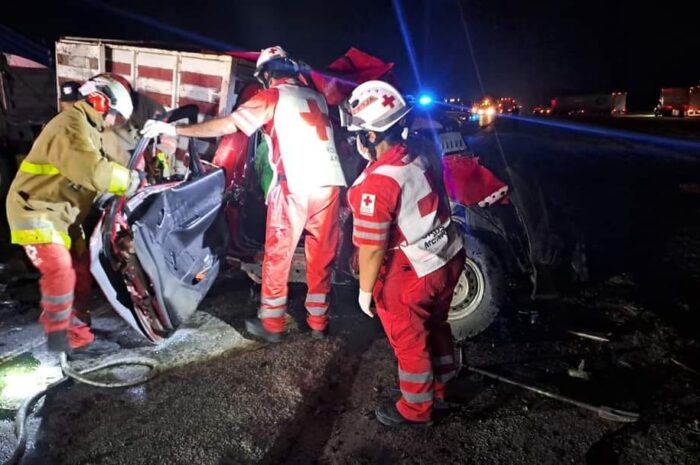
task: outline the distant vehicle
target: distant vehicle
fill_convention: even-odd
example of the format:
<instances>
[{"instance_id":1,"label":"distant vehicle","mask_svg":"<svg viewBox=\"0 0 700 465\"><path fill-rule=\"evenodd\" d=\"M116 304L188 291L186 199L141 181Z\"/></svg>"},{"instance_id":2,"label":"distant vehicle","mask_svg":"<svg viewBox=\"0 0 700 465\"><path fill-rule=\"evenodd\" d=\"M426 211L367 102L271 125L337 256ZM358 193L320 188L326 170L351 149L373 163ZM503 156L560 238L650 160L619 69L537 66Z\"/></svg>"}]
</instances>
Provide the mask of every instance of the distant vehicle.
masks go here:
<instances>
[{"instance_id":1,"label":"distant vehicle","mask_svg":"<svg viewBox=\"0 0 700 465\"><path fill-rule=\"evenodd\" d=\"M484 116L482 115L492 116L497 113L497 106L495 101L489 97L485 97L482 101L477 103L473 105L471 111L473 115Z\"/></svg>"},{"instance_id":2,"label":"distant vehicle","mask_svg":"<svg viewBox=\"0 0 700 465\"><path fill-rule=\"evenodd\" d=\"M539 105L535 107L534 107L531 113L535 116L543 116L550 115L552 112L552 108L548 106Z\"/></svg>"},{"instance_id":3,"label":"distant vehicle","mask_svg":"<svg viewBox=\"0 0 700 465\"><path fill-rule=\"evenodd\" d=\"M506 97L496 100L496 106L499 113L512 114L516 115L520 113L520 107L514 98Z\"/></svg>"},{"instance_id":4,"label":"distant vehicle","mask_svg":"<svg viewBox=\"0 0 700 465\"><path fill-rule=\"evenodd\" d=\"M626 104L627 92L614 92L609 94L596 94L580 95L558 96L552 100L552 113L560 115L581 115L585 114L602 115L621 115L626 113Z\"/></svg>"},{"instance_id":5,"label":"distant vehicle","mask_svg":"<svg viewBox=\"0 0 700 465\"><path fill-rule=\"evenodd\" d=\"M654 116L674 116L678 117L693 116L700 116L700 86L692 87L662 88L658 104L654 110Z\"/></svg>"}]
</instances>

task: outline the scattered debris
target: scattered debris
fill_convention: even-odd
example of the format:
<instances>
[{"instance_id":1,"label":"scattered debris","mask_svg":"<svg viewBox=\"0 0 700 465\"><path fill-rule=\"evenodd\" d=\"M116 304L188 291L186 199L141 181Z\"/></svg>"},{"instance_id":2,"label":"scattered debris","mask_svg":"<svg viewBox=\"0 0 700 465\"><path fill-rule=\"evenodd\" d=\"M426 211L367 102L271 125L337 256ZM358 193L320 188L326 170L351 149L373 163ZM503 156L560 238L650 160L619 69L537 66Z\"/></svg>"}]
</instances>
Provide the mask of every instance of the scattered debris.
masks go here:
<instances>
[{"instance_id":1,"label":"scattered debris","mask_svg":"<svg viewBox=\"0 0 700 465\"><path fill-rule=\"evenodd\" d=\"M630 363L620 356L613 356L613 360L615 364L624 368L629 369L634 369L634 366Z\"/></svg>"},{"instance_id":2,"label":"scattered debris","mask_svg":"<svg viewBox=\"0 0 700 465\"><path fill-rule=\"evenodd\" d=\"M536 387L525 384L483 369L474 367L467 367L468 370L496 380L523 388L552 399L558 400L596 413L602 418L619 422L636 422L639 418L639 414L634 412L627 411L605 406L599 406L590 404Z\"/></svg>"},{"instance_id":3,"label":"scattered debris","mask_svg":"<svg viewBox=\"0 0 700 465\"><path fill-rule=\"evenodd\" d=\"M692 423L687 425L688 429L691 434L700 435L700 420L695 419Z\"/></svg>"},{"instance_id":4,"label":"scattered debris","mask_svg":"<svg viewBox=\"0 0 700 465\"><path fill-rule=\"evenodd\" d=\"M18 307L19 307L20 303L19 301L9 298L5 298L1 293L0 296L0 307L5 308L12 309Z\"/></svg>"},{"instance_id":5,"label":"scattered debris","mask_svg":"<svg viewBox=\"0 0 700 465\"><path fill-rule=\"evenodd\" d=\"M678 366L696 375L700 376L700 371L697 370L688 366L677 360L673 358L669 360Z\"/></svg>"},{"instance_id":6,"label":"scattered debris","mask_svg":"<svg viewBox=\"0 0 700 465\"><path fill-rule=\"evenodd\" d=\"M600 342L610 342L609 338L590 332L585 332L570 330L568 330L568 333L580 337L593 340ZM606 336L610 336L607 333Z\"/></svg>"},{"instance_id":7,"label":"scattered debris","mask_svg":"<svg viewBox=\"0 0 700 465\"><path fill-rule=\"evenodd\" d=\"M568 371L569 376L578 378L586 380L589 380L592 373L585 371L585 361L586 360L582 359L579 364L577 368L570 368Z\"/></svg>"},{"instance_id":8,"label":"scattered debris","mask_svg":"<svg viewBox=\"0 0 700 465\"><path fill-rule=\"evenodd\" d=\"M531 325L535 324L539 316L539 312L535 311L531 311L525 310L524 311L520 311L518 312L519 314L524 316L528 316Z\"/></svg>"},{"instance_id":9,"label":"scattered debris","mask_svg":"<svg viewBox=\"0 0 700 465\"><path fill-rule=\"evenodd\" d=\"M618 307L633 315L634 316L638 316L640 311L641 310L637 307L631 304L625 304Z\"/></svg>"},{"instance_id":10,"label":"scattered debris","mask_svg":"<svg viewBox=\"0 0 700 465\"><path fill-rule=\"evenodd\" d=\"M633 285L635 284L633 279L629 276L625 274L614 276L607 280L607 283L615 285Z\"/></svg>"}]
</instances>

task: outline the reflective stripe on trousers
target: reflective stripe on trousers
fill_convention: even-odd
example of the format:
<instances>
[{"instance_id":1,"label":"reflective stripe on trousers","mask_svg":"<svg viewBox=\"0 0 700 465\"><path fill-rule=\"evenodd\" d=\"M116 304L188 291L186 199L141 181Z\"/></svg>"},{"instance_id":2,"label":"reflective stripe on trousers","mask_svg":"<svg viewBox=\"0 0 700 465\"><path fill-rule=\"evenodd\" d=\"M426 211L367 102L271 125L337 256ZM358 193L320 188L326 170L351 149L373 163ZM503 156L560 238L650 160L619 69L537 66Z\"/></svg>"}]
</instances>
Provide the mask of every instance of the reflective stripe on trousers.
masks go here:
<instances>
[{"instance_id":1,"label":"reflective stripe on trousers","mask_svg":"<svg viewBox=\"0 0 700 465\"><path fill-rule=\"evenodd\" d=\"M455 366L455 362L454 355L446 355L442 356L433 357L432 361L436 384L437 383L446 384L457 376L457 370Z\"/></svg>"},{"instance_id":2,"label":"reflective stripe on trousers","mask_svg":"<svg viewBox=\"0 0 700 465\"><path fill-rule=\"evenodd\" d=\"M86 309L91 297L91 276L89 272L89 255L85 253L80 257L73 256L64 246L56 244L37 244L24 246L28 257L41 274L39 282L41 293L41 301L42 313L40 319L46 333L56 331L66 330L75 325L72 319L74 315L74 304L76 300L84 303ZM76 286L77 276L81 281L80 285Z\"/></svg>"},{"instance_id":3,"label":"reflective stripe on trousers","mask_svg":"<svg viewBox=\"0 0 700 465\"><path fill-rule=\"evenodd\" d=\"M281 332L285 330L286 301L288 290L287 285L292 259L303 231L307 231L305 242L308 294L306 305L308 311L307 322L312 329L322 331L327 327L327 298L331 289L330 282L332 267L338 245L339 221L339 199L340 187L321 187L308 194L285 193L280 184L271 189L268 198L268 208L266 228L265 251L262 268L262 283L260 313L263 325L269 332ZM321 303L321 296L326 296Z\"/></svg>"},{"instance_id":4,"label":"reflective stripe on trousers","mask_svg":"<svg viewBox=\"0 0 700 465\"><path fill-rule=\"evenodd\" d=\"M326 315L329 305L329 294L313 294L309 293L306 297L305 304L306 309L311 316L322 317Z\"/></svg>"},{"instance_id":5,"label":"reflective stripe on trousers","mask_svg":"<svg viewBox=\"0 0 700 465\"><path fill-rule=\"evenodd\" d=\"M383 269L373 291L373 296L381 322L398 361L398 373L401 397L395 405L402 416L411 421L424 422L431 419L433 398L444 398L445 380L454 368L452 335L447 320L453 290L462 269L464 257L461 253L441 268L419 279L401 251L395 251L390 261L391 267Z\"/></svg>"},{"instance_id":6,"label":"reflective stripe on trousers","mask_svg":"<svg viewBox=\"0 0 700 465\"><path fill-rule=\"evenodd\" d=\"M42 296L41 301L42 311L40 321L44 328L45 333L66 330L70 327L74 296L74 291L76 279L71 256L64 246L55 244L25 245L25 251L36 268L40 271L41 275L39 283Z\"/></svg>"}]
</instances>

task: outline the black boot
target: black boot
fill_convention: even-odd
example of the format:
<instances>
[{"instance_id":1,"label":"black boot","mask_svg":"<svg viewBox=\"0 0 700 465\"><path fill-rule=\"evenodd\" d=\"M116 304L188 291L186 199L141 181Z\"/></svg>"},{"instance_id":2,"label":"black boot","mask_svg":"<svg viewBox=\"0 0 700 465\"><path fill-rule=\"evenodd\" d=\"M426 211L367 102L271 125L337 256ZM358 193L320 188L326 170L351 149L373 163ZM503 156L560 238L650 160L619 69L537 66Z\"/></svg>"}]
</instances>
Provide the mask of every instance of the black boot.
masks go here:
<instances>
[{"instance_id":1,"label":"black boot","mask_svg":"<svg viewBox=\"0 0 700 465\"><path fill-rule=\"evenodd\" d=\"M46 334L47 338L47 348L49 352L69 352L70 348L67 331L63 330L61 331L53 331Z\"/></svg>"},{"instance_id":2,"label":"black boot","mask_svg":"<svg viewBox=\"0 0 700 465\"><path fill-rule=\"evenodd\" d=\"M247 332L253 335L263 339L270 343L278 343L282 341L286 334L282 332L278 333L271 332L265 329L262 323L259 319L255 318L256 319L248 319L245 321L245 325Z\"/></svg>"},{"instance_id":3,"label":"black boot","mask_svg":"<svg viewBox=\"0 0 700 465\"><path fill-rule=\"evenodd\" d=\"M121 350L121 346L115 342L99 338L97 338L92 342L84 346L68 351L68 359L72 361L81 360L99 357L104 355L116 353Z\"/></svg>"},{"instance_id":4,"label":"black boot","mask_svg":"<svg viewBox=\"0 0 700 465\"><path fill-rule=\"evenodd\" d=\"M433 425L432 419L426 422L417 422L406 419L399 412L394 404L390 405L390 406L379 408L375 410L375 415L378 421L384 425L389 427L410 426L415 426L424 427Z\"/></svg>"}]
</instances>

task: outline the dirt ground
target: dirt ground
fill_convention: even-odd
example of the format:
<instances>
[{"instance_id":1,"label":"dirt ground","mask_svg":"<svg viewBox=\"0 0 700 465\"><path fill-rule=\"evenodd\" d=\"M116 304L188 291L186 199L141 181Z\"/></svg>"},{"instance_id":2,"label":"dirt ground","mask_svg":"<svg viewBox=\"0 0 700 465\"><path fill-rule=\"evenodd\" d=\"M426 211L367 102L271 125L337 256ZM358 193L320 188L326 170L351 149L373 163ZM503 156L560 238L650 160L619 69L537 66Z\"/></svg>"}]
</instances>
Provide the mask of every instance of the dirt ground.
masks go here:
<instances>
[{"instance_id":1,"label":"dirt ground","mask_svg":"<svg viewBox=\"0 0 700 465\"><path fill-rule=\"evenodd\" d=\"M627 276L618 276L563 299L522 305L463 347L464 363L488 369L511 378L587 402L638 412L641 417L637 423L618 423L600 418L595 414L464 370L450 389L451 410L437 416L433 428L386 429L374 419L373 408L398 398L395 360L375 321L341 310L334 319L335 334L326 341L313 341L300 329L282 344L226 354L206 362L173 369L142 387L113 391L75 386L50 396L38 413L42 421L34 451L24 464L228 464L251 463L320 464L444 463L694 464L700 456L700 409L697 366L698 343L657 316L638 299L638 286ZM572 335L569 330L602 336L610 342L596 341ZM583 359L587 379L570 376L568 370L578 368ZM241 284L236 278L226 286Z\"/></svg>"},{"instance_id":2,"label":"dirt ground","mask_svg":"<svg viewBox=\"0 0 700 465\"><path fill-rule=\"evenodd\" d=\"M363 355L361 367L354 381L346 412L335 426L329 442L324 449L321 463L524 463L651 464L697 463L700 453L698 374L690 372L671 362L678 359L698 361L696 341L684 337L625 295L632 283L607 283L567 301L565 309L560 302L535 307L521 315L515 328L511 323L505 328L495 327L463 347L465 362L544 388L599 405L607 405L641 413L641 419L638 423L622 424L600 419L595 414L464 371L451 390L454 408L432 428L390 431L377 424L368 407L395 399L398 394L390 388L397 385L391 353L384 341L378 341ZM604 324L576 322L575 313L598 308L604 316ZM611 341L604 343L580 338L567 333L567 328L603 334ZM578 367L583 359L589 379L568 376L568 369Z\"/></svg>"}]
</instances>

